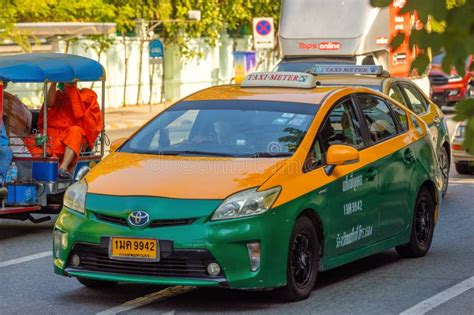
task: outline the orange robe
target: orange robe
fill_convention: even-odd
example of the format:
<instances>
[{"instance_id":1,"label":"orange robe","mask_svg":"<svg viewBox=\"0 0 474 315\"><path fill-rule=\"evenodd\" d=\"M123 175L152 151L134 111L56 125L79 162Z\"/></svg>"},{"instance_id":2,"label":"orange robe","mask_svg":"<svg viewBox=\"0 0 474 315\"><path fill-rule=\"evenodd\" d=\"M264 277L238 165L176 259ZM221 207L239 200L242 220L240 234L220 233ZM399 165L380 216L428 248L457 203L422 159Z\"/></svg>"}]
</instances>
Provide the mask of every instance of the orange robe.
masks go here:
<instances>
[{"instance_id":1,"label":"orange robe","mask_svg":"<svg viewBox=\"0 0 474 315\"><path fill-rule=\"evenodd\" d=\"M65 92L57 91L55 103L54 107L48 109L48 126L47 130L48 136L48 155L61 158L64 154L66 146L73 150L77 159L84 144L93 149L95 141L103 128L102 113L99 106L96 93L90 89L80 89L70 86L65 86ZM42 155L42 147L34 146L28 146L33 157ZM38 124L41 134L43 131L43 107L39 114Z\"/></svg>"}]
</instances>

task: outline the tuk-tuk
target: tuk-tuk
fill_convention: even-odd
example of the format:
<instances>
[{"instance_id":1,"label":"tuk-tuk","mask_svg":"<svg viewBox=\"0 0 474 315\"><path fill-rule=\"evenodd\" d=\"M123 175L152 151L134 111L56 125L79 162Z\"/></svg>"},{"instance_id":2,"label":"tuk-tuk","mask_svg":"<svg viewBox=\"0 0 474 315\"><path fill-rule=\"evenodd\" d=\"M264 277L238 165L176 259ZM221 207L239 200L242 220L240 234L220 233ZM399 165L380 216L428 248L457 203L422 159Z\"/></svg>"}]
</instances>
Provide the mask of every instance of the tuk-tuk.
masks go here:
<instances>
[{"instance_id":1,"label":"tuk-tuk","mask_svg":"<svg viewBox=\"0 0 474 315\"><path fill-rule=\"evenodd\" d=\"M75 166L72 179L59 179L58 174L59 157L52 157L48 148L52 140L48 135L48 108L47 104L48 84L68 82L91 82L100 81L102 90L101 99L102 122L105 127L105 84L106 76L105 71L101 64L94 60L80 56L56 53L27 54L4 56L0 56L0 117L3 118L4 102L4 83L42 83L44 100L42 134L37 124L40 110L32 110L31 137L35 138L35 145L42 147L42 156L36 157L13 154L13 161L17 165L18 172L17 181L3 182L0 188L0 218L27 220L37 223L49 220L49 216L38 218L33 217L32 214L55 214L61 211L64 192L73 182L83 177L88 170L101 160L104 154L105 136L104 127L92 148L88 147L81 151ZM13 141L15 137L10 137L10 146L17 145L18 141ZM0 127L4 120L0 119Z\"/></svg>"}]
</instances>

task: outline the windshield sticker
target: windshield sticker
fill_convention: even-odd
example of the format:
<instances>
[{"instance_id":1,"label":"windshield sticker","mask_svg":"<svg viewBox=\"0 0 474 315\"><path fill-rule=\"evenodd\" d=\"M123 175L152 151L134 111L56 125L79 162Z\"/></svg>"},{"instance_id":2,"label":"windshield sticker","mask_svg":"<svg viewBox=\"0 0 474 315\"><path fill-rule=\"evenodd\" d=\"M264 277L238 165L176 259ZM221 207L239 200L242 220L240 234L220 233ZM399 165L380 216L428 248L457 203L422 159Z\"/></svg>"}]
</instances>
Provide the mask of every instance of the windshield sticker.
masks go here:
<instances>
[{"instance_id":1,"label":"windshield sticker","mask_svg":"<svg viewBox=\"0 0 474 315\"><path fill-rule=\"evenodd\" d=\"M295 116L295 114L291 113L284 113L283 112L282 117L287 118L291 118Z\"/></svg>"},{"instance_id":2,"label":"windshield sticker","mask_svg":"<svg viewBox=\"0 0 474 315\"><path fill-rule=\"evenodd\" d=\"M350 215L356 212L359 212L363 210L363 202L362 200L358 200L356 201L350 202L346 204L345 203L343 207L344 209L344 215Z\"/></svg>"},{"instance_id":3,"label":"windshield sticker","mask_svg":"<svg viewBox=\"0 0 474 315\"><path fill-rule=\"evenodd\" d=\"M299 127L303 125L305 121L305 119L297 118L296 118L292 119L292 120L288 122L288 125Z\"/></svg>"},{"instance_id":4,"label":"windshield sticker","mask_svg":"<svg viewBox=\"0 0 474 315\"><path fill-rule=\"evenodd\" d=\"M354 189L363 185L362 175L359 175L355 177L354 178L352 173L351 175L345 177L347 178L343 181L342 189L342 192L345 192Z\"/></svg>"},{"instance_id":5,"label":"windshield sticker","mask_svg":"<svg viewBox=\"0 0 474 315\"><path fill-rule=\"evenodd\" d=\"M289 120L284 118L278 117L280 118L275 118L277 119L273 120L272 124L277 125L286 125L288 121Z\"/></svg>"},{"instance_id":6,"label":"windshield sticker","mask_svg":"<svg viewBox=\"0 0 474 315\"><path fill-rule=\"evenodd\" d=\"M338 233L336 237L336 248L340 248L354 243L365 238L367 238L371 236L373 232L373 227L372 225L363 227L362 225L358 225L357 227L353 227L351 231L348 232Z\"/></svg>"}]
</instances>

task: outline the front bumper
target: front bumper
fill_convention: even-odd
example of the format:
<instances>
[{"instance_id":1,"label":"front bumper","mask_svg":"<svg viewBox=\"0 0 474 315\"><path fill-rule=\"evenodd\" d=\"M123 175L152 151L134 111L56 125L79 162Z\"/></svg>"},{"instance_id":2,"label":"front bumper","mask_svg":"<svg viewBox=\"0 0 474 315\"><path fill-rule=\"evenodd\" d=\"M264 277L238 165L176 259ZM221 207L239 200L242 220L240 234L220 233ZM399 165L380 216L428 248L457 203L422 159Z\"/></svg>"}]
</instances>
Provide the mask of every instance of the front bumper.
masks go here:
<instances>
[{"instance_id":1,"label":"front bumper","mask_svg":"<svg viewBox=\"0 0 474 315\"><path fill-rule=\"evenodd\" d=\"M451 103L452 102L456 102L462 100L466 97L467 84L463 81L457 81L455 82L451 82L445 85L437 86L432 86L432 98L435 98L445 96L447 102Z\"/></svg>"},{"instance_id":2,"label":"front bumper","mask_svg":"<svg viewBox=\"0 0 474 315\"><path fill-rule=\"evenodd\" d=\"M59 245L54 243L55 255L54 259L55 273L62 275L112 281L140 283L149 283L163 285L218 286L247 289L258 289L278 287L286 285L286 270L289 240L292 228L291 224L283 224L291 215L287 206L281 206L259 216L239 219L211 222L205 217L199 218L191 224L179 226L137 229L115 223L100 220L92 213L81 214L64 208L56 223L55 229L64 232ZM162 260L151 269L135 263L120 264L113 260L111 266L107 254L108 239L110 236L155 238L162 242L170 244L168 255L162 252ZM192 261L195 273L167 266L175 272L166 273L164 264L169 264L171 259L175 259L175 266L183 266L183 262L176 261L176 255L184 254L193 252L209 253L196 265L196 260ZM74 267L70 264L72 253L85 244L96 249L100 256L89 257L89 263L78 267ZM257 271L251 271L247 243L261 242L261 257L260 266ZM206 265L210 262L217 262L221 268L221 274L215 277L206 274ZM97 260L101 260L101 266L97 265ZM95 260L96 264L92 266L90 262Z\"/></svg>"}]
</instances>

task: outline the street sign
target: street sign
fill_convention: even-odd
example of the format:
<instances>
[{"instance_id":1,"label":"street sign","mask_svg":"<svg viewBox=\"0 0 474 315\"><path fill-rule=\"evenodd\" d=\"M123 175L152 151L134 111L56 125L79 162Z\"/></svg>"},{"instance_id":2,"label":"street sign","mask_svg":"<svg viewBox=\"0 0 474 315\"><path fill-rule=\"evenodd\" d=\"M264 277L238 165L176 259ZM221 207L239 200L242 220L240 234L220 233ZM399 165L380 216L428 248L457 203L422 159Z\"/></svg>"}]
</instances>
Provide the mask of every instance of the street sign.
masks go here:
<instances>
[{"instance_id":1,"label":"street sign","mask_svg":"<svg viewBox=\"0 0 474 315\"><path fill-rule=\"evenodd\" d=\"M275 34L274 27L273 18L260 17L262 18L253 18L253 33L255 50L256 49L274 48L275 44L275 39L274 41Z\"/></svg>"},{"instance_id":2,"label":"street sign","mask_svg":"<svg viewBox=\"0 0 474 315\"><path fill-rule=\"evenodd\" d=\"M158 39L154 39L150 41L149 48L149 52L150 58L163 58L164 50L163 43Z\"/></svg>"}]
</instances>

